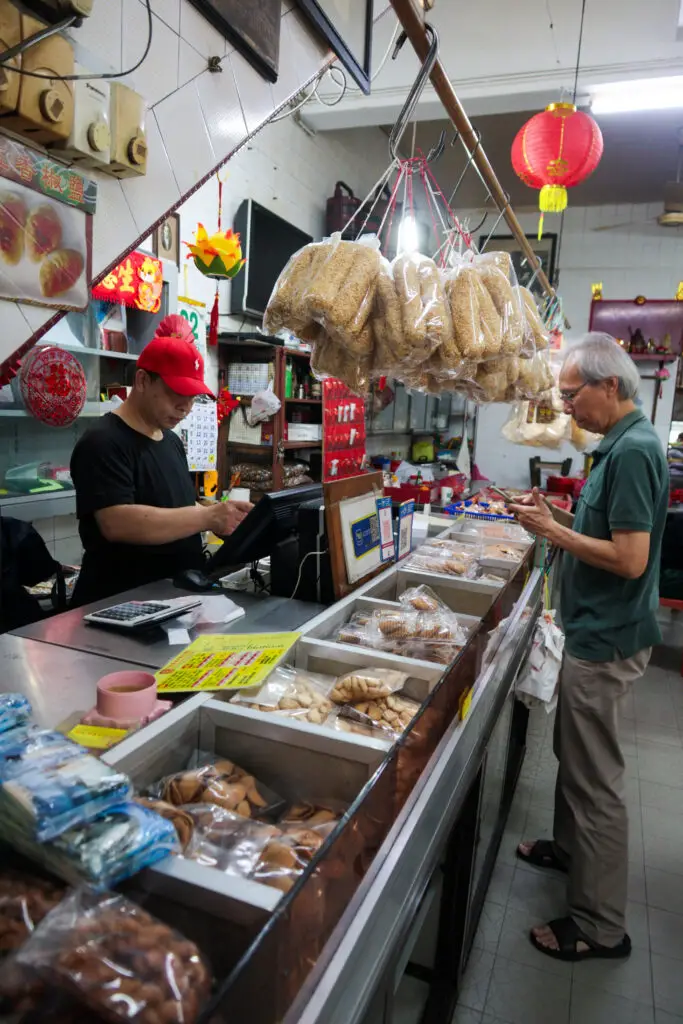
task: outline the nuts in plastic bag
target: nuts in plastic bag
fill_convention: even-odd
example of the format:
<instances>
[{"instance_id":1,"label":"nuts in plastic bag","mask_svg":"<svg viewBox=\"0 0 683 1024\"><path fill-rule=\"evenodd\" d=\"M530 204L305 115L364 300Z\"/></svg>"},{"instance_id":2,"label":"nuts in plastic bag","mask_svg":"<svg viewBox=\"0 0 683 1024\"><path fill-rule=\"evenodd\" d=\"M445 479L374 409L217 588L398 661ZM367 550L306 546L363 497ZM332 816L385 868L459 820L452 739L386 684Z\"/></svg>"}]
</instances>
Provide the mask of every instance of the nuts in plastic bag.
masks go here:
<instances>
[{"instance_id":1,"label":"nuts in plastic bag","mask_svg":"<svg viewBox=\"0 0 683 1024\"><path fill-rule=\"evenodd\" d=\"M0 695L0 734L17 727L23 725L29 721L32 711L30 703L23 695L16 693L4 693Z\"/></svg>"},{"instance_id":2,"label":"nuts in plastic bag","mask_svg":"<svg viewBox=\"0 0 683 1024\"><path fill-rule=\"evenodd\" d=\"M338 678L330 695L331 700L338 704L343 704L356 701L387 697L403 687L408 678L407 674L399 671L380 668L369 667L352 671Z\"/></svg>"},{"instance_id":3,"label":"nuts in plastic bag","mask_svg":"<svg viewBox=\"0 0 683 1024\"><path fill-rule=\"evenodd\" d=\"M285 666L278 666L272 672L263 686L255 694L243 689L231 703L250 706L262 711L276 713L310 722L319 725L325 724L334 704L327 697L335 682L334 677Z\"/></svg>"},{"instance_id":4,"label":"nuts in plastic bag","mask_svg":"<svg viewBox=\"0 0 683 1024\"><path fill-rule=\"evenodd\" d=\"M0 958L20 947L43 919L64 897L64 887L34 875L10 869L3 869L0 873Z\"/></svg>"},{"instance_id":5,"label":"nuts in plastic bag","mask_svg":"<svg viewBox=\"0 0 683 1024\"><path fill-rule=\"evenodd\" d=\"M124 1020L142 1024L195 1024L209 994L211 981L206 963L195 945L124 897L108 893L98 894L88 889L80 889L69 896L43 921L16 956L17 964L60 990L73 994L91 1009L113 1022Z\"/></svg>"},{"instance_id":6,"label":"nuts in plastic bag","mask_svg":"<svg viewBox=\"0 0 683 1024\"><path fill-rule=\"evenodd\" d=\"M213 804L247 818L273 815L283 803L282 798L266 787L243 769L226 759L220 759L211 764L177 773L168 777L156 786L154 795L160 795L163 800L176 806L199 803Z\"/></svg>"},{"instance_id":7,"label":"nuts in plastic bag","mask_svg":"<svg viewBox=\"0 0 683 1024\"><path fill-rule=\"evenodd\" d=\"M361 726L362 734L371 735L376 729L397 737L408 727L421 706L418 702L408 698L394 694L387 697L356 702L345 705L337 721L337 727L343 731L361 731L356 726Z\"/></svg>"}]
</instances>

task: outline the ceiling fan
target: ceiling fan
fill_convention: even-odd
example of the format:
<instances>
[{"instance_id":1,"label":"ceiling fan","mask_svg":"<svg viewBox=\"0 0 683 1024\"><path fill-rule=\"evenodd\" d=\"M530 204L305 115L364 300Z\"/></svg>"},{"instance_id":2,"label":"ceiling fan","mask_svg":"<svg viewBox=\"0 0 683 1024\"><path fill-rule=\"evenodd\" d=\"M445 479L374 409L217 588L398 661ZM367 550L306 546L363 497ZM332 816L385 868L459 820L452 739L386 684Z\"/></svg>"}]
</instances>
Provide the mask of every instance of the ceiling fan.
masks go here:
<instances>
[{"instance_id":1,"label":"ceiling fan","mask_svg":"<svg viewBox=\"0 0 683 1024\"><path fill-rule=\"evenodd\" d=\"M679 141L676 180L666 182L664 186L663 205L663 211L657 216L649 219L647 223L651 225L669 229L683 227L683 181L681 180L683 171L683 129L679 129L678 134ZM634 228L634 222L626 222L617 224L598 226L591 230L598 232Z\"/></svg>"}]
</instances>

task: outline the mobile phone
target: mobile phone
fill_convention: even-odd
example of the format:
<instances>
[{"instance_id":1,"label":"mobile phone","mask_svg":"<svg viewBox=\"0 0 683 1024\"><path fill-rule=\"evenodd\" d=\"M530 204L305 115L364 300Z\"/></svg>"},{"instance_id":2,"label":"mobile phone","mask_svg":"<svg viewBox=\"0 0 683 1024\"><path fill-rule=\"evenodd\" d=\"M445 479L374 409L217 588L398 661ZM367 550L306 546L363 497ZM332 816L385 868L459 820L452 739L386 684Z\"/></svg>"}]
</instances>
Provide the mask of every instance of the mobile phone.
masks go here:
<instances>
[{"instance_id":1,"label":"mobile phone","mask_svg":"<svg viewBox=\"0 0 683 1024\"><path fill-rule=\"evenodd\" d=\"M499 496L504 500L506 504L514 504L515 500L512 496L507 493L494 485L488 484L488 489L493 492Z\"/></svg>"}]
</instances>

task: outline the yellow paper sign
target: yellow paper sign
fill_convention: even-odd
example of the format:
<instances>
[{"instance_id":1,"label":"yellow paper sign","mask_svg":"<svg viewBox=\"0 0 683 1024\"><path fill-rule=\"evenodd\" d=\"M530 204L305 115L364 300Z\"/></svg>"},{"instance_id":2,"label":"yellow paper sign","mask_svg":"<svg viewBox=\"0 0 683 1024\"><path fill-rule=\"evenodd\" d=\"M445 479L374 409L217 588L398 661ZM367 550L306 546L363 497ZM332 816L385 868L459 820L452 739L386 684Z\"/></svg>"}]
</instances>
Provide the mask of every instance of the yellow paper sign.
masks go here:
<instances>
[{"instance_id":1,"label":"yellow paper sign","mask_svg":"<svg viewBox=\"0 0 683 1024\"><path fill-rule=\"evenodd\" d=\"M74 727L67 735L69 739L91 750L106 750L122 740L127 734L129 730L85 725L80 724Z\"/></svg>"},{"instance_id":2,"label":"yellow paper sign","mask_svg":"<svg viewBox=\"0 0 683 1024\"><path fill-rule=\"evenodd\" d=\"M214 691L252 687L261 684L296 642L300 634L293 632L274 634L237 634L201 636L180 653L156 674L158 692L191 692Z\"/></svg>"},{"instance_id":3,"label":"yellow paper sign","mask_svg":"<svg viewBox=\"0 0 683 1024\"><path fill-rule=\"evenodd\" d=\"M464 721L471 708L473 692L472 687L463 693L460 699L459 714L460 719Z\"/></svg>"}]
</instances>

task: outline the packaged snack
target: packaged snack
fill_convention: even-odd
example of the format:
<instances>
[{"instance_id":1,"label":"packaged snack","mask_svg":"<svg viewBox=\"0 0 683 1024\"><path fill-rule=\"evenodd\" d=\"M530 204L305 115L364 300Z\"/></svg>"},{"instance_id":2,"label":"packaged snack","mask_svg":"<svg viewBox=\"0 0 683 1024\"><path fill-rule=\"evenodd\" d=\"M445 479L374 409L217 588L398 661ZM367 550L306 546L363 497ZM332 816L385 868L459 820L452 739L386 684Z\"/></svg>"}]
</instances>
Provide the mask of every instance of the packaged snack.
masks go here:
<instances>
[{"instance_id":1,"label":"packaged snack","mask_svg":"<svg viewBox=\"0 0 683 1024\"><path fill-rule=\"evenodd\" d=\"M204 866L213 868L227 874L250 877L255 869L260 855L268 840L280 832L276 826L250 820L215 805L189 806L186 811L193 819L194 830L192 838L185 852L185 857L196 861Z\"/></svg>"},{"instance_id":2,"label":"packaged snack","mask_svg":"<svg viewBox=\"0 0 683 1024\"><path fill-rule=\"evenodd\" d=\"M401 310L401 303L394 282L391 266L387 260L382 257L376 288L372 319L372 326L375 338L375 349L373 367L375 375L390 375L397 370L406 347Z\"/></svg>"},{"instance_id":3,"label":"packaged snack","mask_svg":"<svg viewBox=\"0 0 683 1024\"><path fill-rule=\"evenodd\" d=\"M286 892L290 890L313 857L323 845L326 836L314 828L294 825L290 825L283 828L278 835L272 837L264 845L253 873L254 880Z\"/></svg>"},{"instance_id":4,"label":"packaged snack","mask_svg":"<svg viewBox=\"0 0 683 1024\"><path fill-rule=\"evenodd\" d=\"M211 981L207 966L195 945L124 897L108 893L98 894L88 889L80 889L69 896L41 923L17 955L17 964L60 990L73 994L94 1011L111 1021L124 1020L147 1024L195 1024L210 990Z\"/></svg>"},{"instance_id":5,"label":"packaged snack","mask_svg":"<svg viewBox=\"0 0 683 1024\"><path fill-rule=\"evenodd\" d=\"M18 949L48 913L62 900L65 891L63 886L51 882L32 874L5 868L0 873L0 958Z\"/></svg>"},{"instance_id":6,"label":"packaged snack","mask_svg":"<svg viewBox=\"0 0 683 1024\"><path fill-rule=\"evenodd\" d=\"M313 724L324 725L334 705L329 699L328 695L335 682L335 678L285 666L278 666L271 674L256 694L243 689L231 703L248 705L265 712L277 713L290 717L309 721Z\"/></svg>"},{"instance_id":7,"label":"packaged snack","mask_svg":"<svg viewBox=\"0 0 683 1024\"><path fill-rule=\"evenodd\" d=\"M517 282L511 258L508 252L488 252L475 257L473 261L501 319L502 340L501 345L501 355L519 355L523 346L526 324L521 300L514 287Z\"/></svg>"},{"instance_id":8,"label":"packaged snack","mask_svg":"<svg viewBox=\"0 0 683 1024\"><path fill-rule=\"evenodd\" d=\"M367 236L356 242L342 240L338 232L320 246L321 254L312 267L312 272L304 289L303 301L312 318L323 327L328 336L353 355L367 358L371 356L374 340L371 332L366 330L373 306L380 267L379 242L375 236Z\"/></svg>"},{"instance_id":9,"label":"packaged snack","mask_svg":"<svg viewBox=\"0 0 683 1024\"><path fill-rule=\"evenodd\" d=\"M98 886L112 886L180 850L176 832L171 822L150 809L130 801L113 808L87 824L68 830L39 849L41 862L58 876L73 884L86 881Z\"/></svg>"},{"instance_id":10,"label":"packaged snack","mask_svg":"<svg viewBox=\"0 0 683 1024\"><path fill-rule=\"evenodd\" d=\"M441 574L466 577L472 573L476 564L476 552L453 554L428 547L420 547L410 556L406 563L406 568L418 569Z\"/></svg>"},{"instance_id":11,"label":"packaged snack","mask_svg":"<svg viewBox=\"0 0 683 1024\"><path fill-rule=\"evenodd\" d=\"M0 734L23 725L29 721L32 711L30 703L23 695L16 693L4 693L0 695Z\"/></svg>"},{"instance_id":12,"label":"packaged snack","mask_svg":"<svg viewBox=\"0 0 683 1024\"><path fill-rule=\"evenodd\" d=\"M373 612L371 627L382 639L404 639L415 635L417 618L417 613L408 612L405 608L395 609L389 609Z\"/></svg>"},{"instance_id":13,"label":"packaged snack","mask_svg":"<svg viewBox=\"0 0 683 1024\"><path fill-rule=\"evenodd\" d=\"M55 837L65 830L89 821L118 804L126 801L130 791L129 779L78 747L78 755L62 763L43 766L39 763L7 776L8 770L6 764L0 796L0 813L11 830L42 842Z\"/></svg>"},{"instance_id":14,"label":"packaged snack","mask_svg":"<svg viewBox=\"0 0 683 1024\"><path fill-rule=\"evenodd\" d=\"M294 824L304 824L310 828L324 826L328 828L333 827L347 808L336 801L331 801L324 805L305 802L290 805L283 813L280 819L279 825Z\"/></svg>"},{"instance_id":15,"label":"packaged snack","mask_svg":"<svg viewBox=\"0 0 683 1024\"><path fill-rule=\"evenodd\" d=\"M344 704L349 702L386 697L399 690L404 686L408 678L407 674L394 670L379 668L369 667L350 672L338 678L334 688L330 694L331 700L338 704Z\"/></svg>"},{"instance_id":16,"label":"packaged snack","mask_svg":"<svg viewBox=\"0 0 683 1024\"><path fill-rule=\"evenodd\" d=\"M200 803L213 804L247 818L273 815L283 803L282 798L234 763L224 758L200 767L177 773L164 779L155 787L153 795L160 795L163 800L175 806Z\"/></svg>"},{"instance_id":17,"label":"packaged snack","mask_svg":"<svg viewBox=\"0 0 683 1024\"><path fill-rule=\"evenodd\" d=\"M473 265L461 264L448 274L446 280L446 294L450 307L456 348L459 359L465 358L479 361L500 355L502 345L502 324L501 319L477 269Z\"/></svg>"},{"instance_id":18,"label":"packaged snack","mask_svg":"<svg viewBox=\"0 0 683 1024\"><path fill-rule=\"evenodd\" d=\"M502 559L517 562L521 561L523 554L519 549L503 543L498 543L493 545L489 545L484 552L484 557L489 558Z\"/></svg>"},{"instance_id":19,"label":"packaged snack","mask_svg":"<svg viewBox=\"0 0 683 1024\"><path fill-rule=\"evenodd\" d=\"M549 338L541 320L536 302L532 293L526 287L518 286L517 290L522 303L525 320L525 334L527 340L522 354L534 355L536 351L549 349Z\"/></svg>"},{"instance_id":20,"label":"packaged snack","mask_svg":"<svg viewBox=\"0 0 683 1024\"><path fill-rule=\"evenodd\" d=\"M358 646L368 645L369 641L368 631L367 627L371 621L372 617L371 613L365 612L354 612L348 621L334 629L329 638L335 642Z\"/></svg>"},{"instance_id":21,"label":"packaged snack","mask_svg":"<svg viewBox=\"0 0 683 1024\"><path fill-rule=\"evenodd\" d=\"M421 365L443 343L452 344L453 328L442 277L435 263L431 258L415 253L405 253L394 260L392 271L396 291L400 303L403 331L397 340L403 344L401 349L393 348L401 367Z\"/></svg>"},{"instance_id":22,"label":"packaged snack","mask_svg":"<svg viewBox=\"0 0 683 1024\"><path fill-rule=\"evenodd\" d=\"M327 377L333 377L338 379L348 386L353 393L361 396L368 392L371 377L372 355L366 358L355 357L348 352L339 344L330 338L326 333L322 332L316 341L311 356L311 367L314 374L320 379ZM368 324L367 331L371 332L372 326Z\"/></svg>"},{"instance_id":23,"label":"packaged snack","mask_svg":"<svg viewBox=\"0 0 683 1024\"><path fill-rule=\"evenodd\" d=\"M190 814L182 809L164 801L142 797L136 797L135 802L171 822L175 829L181 850L185 850L192 837L194 829L194 823Z\"/></svg>"},{"instance_id":24,"label":"packaged snack","mask_svg":"<svg viewBox=\"0 0 683 1024\"><path fill-rule=\"evenodd\" d=\"M399 601L403 604L408 605L419 612L436 612L440 610L449 611L448 607L436 593L431 588L426 585L421 585L407 588L399 597Z\"/></svg>"},{"instance_id":25,"label":"packaged snack","mask_svg":"<svg viewBox=\"0 0 683 1024\"><path fill-rule=\"evenodd\" d=\"M530 359L522 359L519 363L519 374L518 379L513 389L515 397L519 398L536 399L553 389L555 382L547 353L539 352Z\"/></svg>"},{"instance_id":26,"label":"packaged snack","mask_svg":"<svg viewBox=\"0 0 683 1024\"><path fill-rule=\"evenodd\" d=\"M325 243L312 243L304 247L292 255L282 271L275 284L264 315L263 328L266 334L274 335L283 330L289 330L303 340L311 341L315 339L318 328L303 301L303 295L310 279L314 272L316 263L325 257Z\"/></svg>"},{"instance_id":27,"label":"packaged snack","mask_svg":"<svg viewBox=\"0 0 683 1024\"><path fill-rule=\"evenodd\" d=\"M60 733L41 729L36 726L23 726L0 735L0 782L13 778L30 767L50 767L61 764L79 757L83 754L83 748Z\"/></svg>"},{"instance_id":28,"label":"packaged snack","mask_svg":"<svg viewBox=\"0 0 683 1024\"><path fill-rule=\"evenodd\" d=\"M394 694L387 697L354 702L345 705L338 720L338 727L345 731L354 731L353 726L359 723L366 730L379 730L397 737L407 728L420 708L420 704L408 698Z\"/></svg>"}]
</instances>

